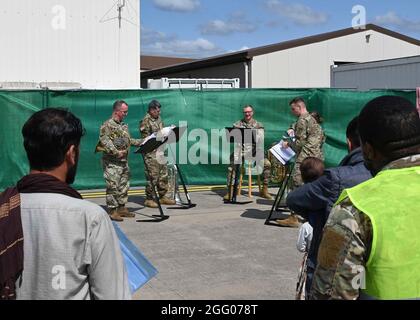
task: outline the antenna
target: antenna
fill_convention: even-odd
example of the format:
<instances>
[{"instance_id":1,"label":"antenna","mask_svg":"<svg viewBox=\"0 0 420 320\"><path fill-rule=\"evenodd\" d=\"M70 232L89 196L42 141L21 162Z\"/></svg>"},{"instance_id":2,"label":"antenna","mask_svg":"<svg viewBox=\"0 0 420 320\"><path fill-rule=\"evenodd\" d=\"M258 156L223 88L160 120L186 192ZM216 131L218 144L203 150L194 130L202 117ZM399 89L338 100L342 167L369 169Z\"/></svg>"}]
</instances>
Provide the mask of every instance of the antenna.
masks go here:
<instances>
[{"instance_id":1,"label":"antenna","mask_svg":"<svg viewBox=\"0 0 420 320\"><path fill-rule=\"evenodd\" d=\"M126 5L126 0L118 0L117 9L118 13L119 27L121 30L122 15L122 11L123 9Z\"/></svg>"},{"instance_id":2,"label":"antenna","mask_svg":"<svg viewBox=\"0 0 420 320\"><path fill-rule=\"evenodd\" d=\"M126 9L125 11L128 16L132 19L135 19L130 15L130 10L133 10L135 13L137 17L139 15L138 14L136 10L133 6L129 1L130 0L117 0L113 5L105 14L100 20L101 23L107 22L113 20L118 19L119 29L121 29L122 25L122 20L123 20L133 25L138 27L138 25L134 22L127 19L123 16L123 11L124 7ZM118 16L114 17L108 17L108 14L115 8L115 6L118 13ZM128 4L129 6L126 5Z\"/></svg>"}]
</instances>

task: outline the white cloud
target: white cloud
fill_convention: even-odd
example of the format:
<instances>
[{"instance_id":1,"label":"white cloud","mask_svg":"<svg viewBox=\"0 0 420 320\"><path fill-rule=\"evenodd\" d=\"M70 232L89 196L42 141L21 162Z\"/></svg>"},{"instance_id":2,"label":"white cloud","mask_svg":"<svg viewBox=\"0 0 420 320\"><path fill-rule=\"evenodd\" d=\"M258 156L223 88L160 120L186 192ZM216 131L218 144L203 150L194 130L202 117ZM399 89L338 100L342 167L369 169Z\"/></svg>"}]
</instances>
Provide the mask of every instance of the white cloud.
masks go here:
<instances>
[{"instance_id":1,"label":"white cloud","mask_svg":"<svg viewBox=\"0 0 420 320\"><path fill-rule=\"evenodd\" d=\"M272 12L274 12L298 25L304 26L317 25L325 23L328 19L328 15L322 12L318 12L314 10L308 6L301 4L296 3L294 4L288 4L282 1L276 0L268 0L265 4L268 9Z\"/></svg>"},{"instance_id":2,"label":"white cloud","mask_svg":"<svg viewBox=\"0 0 420 320\"><path fill-rule=\"evenodd\" d=\"M156 7L157 7L163 10L168 11L188 12L196 10L200 5L200 1L198 0L153 0Z\"/></svg>"},{"instance_id":3,"label":"white cloud","mask_svg":"<svg viewBox=\"0 0 420 320\"><path fill-rule=\"evenodd\" d=\"M249 21L244 13L240 12L237 12L230 15L226 21L220 20L212 20L200 27L202 35L228 35L236 32L243 33L251 33L257 29L256 23Z\"/></svg>"},{"instance_id":4,"label":"white cloud","mask_svg":"<svg viewBox=\"0 0 420 320\"><path fill-rule=\"evenodd\" d=\"M200 38L193 40L184 40L180 39L175 35L166 35L165 33L145 28L142 25L141 30L141 53L144 54L165 56L169 56L191 58L201 58L211 56L222 53L222 49L218 47L213 43L204 38Z\"/></svg>"},{"instance_id":5,"label":"white cloud","mask_svg":"<svg viewBox=\"0 0 420 320\"><path fill-rule=\"evenodd\" d=\"M248 46L244 46L239 49L237 50L228 50L227 53L232 53L241 51L248 50L249 48Z\"/></svg>"},{"instance_id":6,"label":"white cloud","mask_svg":"<svg viewBox=\"0 0 420 320\"><path fill-rule=\"evenodd\" d=\"M146 28L142 25L141 26L141 42L142 46L147 46L157 42L162 42L175 40L173 39L177 38L173 35L168 35L162 32Z\"/></svg>"},{"instance_id":7,"label":"white cloud","mask_svg":"<svg viewBox=\"0 0 420 320\"><path fill-rule=\"evenodd\" d=\"M406 19L403 18L397 15L397 13L391 11L381 16L377 16L375 19L375 23L383 25L392 26L397 27L401 29L420 32L420 21L413 21Z\"/></svg>"}]
</instances>

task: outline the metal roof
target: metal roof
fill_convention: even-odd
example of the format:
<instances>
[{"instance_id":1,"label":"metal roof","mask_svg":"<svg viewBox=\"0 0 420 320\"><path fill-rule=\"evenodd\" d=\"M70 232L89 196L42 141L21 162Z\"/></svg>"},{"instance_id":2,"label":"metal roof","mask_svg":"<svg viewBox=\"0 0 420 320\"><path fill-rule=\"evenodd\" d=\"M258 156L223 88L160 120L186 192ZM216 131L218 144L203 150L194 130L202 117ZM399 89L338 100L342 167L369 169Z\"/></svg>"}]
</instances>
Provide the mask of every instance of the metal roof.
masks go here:
<instances>
[{"instance_id":1,"label":"metal roof","mask_svg":"<svg viewBox=\"0 0 420 320\"><path fill-rule=\"evenodd\" d=\"M141 63L141 69L144 70L150 70L155 69L162 68L178 64L183 63L195 61L197 59L193 59L174 57L157 56L145 55L141 55L140 59Z\"/></svg>"},{"instance_id":2,"label":"metal roof","mask_svg":"<svg viewBox=\"0 0 420 320\"><path fill-rule=\"evenodd\" d=\"M173 73L203 68L229 64L251 60L253 57L306 45L320 42L362 32L369 30L373 30L401 40L413 44L420 46L420 40L415 39L379 26L372 24L367 24L365 29L360 29L348 28L321 34L278 43L221 55L179 64L171 66L146 71L142 73L142 78L158 76L165 74Z\"/></svg>"}]
</instances>

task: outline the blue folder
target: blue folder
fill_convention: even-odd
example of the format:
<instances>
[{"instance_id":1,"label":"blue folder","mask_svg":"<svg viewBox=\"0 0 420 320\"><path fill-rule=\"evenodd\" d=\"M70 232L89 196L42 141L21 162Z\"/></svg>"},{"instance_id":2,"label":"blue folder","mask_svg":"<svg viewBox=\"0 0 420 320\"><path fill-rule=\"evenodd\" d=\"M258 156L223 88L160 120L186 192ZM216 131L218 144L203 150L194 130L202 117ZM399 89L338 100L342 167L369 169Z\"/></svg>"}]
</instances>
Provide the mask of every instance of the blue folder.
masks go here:
<instances>
[{"instance_id":1,"label":"blue folder","mask_svg":"<svg viewBox=\"0 0 420 320\"><path fill-rule=\"evenodd\" d=\"M124 233L120 228L117 223L113 222L114 227L117 235L119 239L121 249L125 263L127 271L130 288L132 293L136 292L140 288L158 273L157 269L156 269L140 251L127 237Z\"/></svg>"}]
</instances>

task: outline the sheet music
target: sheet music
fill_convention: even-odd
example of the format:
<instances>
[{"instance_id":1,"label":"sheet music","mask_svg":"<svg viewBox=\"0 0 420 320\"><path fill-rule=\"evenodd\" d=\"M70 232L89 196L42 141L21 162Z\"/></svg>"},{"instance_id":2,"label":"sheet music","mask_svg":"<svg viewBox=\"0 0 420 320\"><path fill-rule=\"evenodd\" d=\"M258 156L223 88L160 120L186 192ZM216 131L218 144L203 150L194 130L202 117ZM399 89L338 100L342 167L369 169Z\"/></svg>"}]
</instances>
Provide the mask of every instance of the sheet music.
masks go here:
<instances>
[{"instance_id":1,"label":"sheet music","mask_svg":"<svg viewBox=\"0 0 420 320\"><path fill-rule=\"evenodd\" d=\"M283 139L281 141L270 149L270 152L284 165L292 159L295 155L295 153L290 147L286 148L282 148Z\"/></svg>"},{"instance_id":2,"label":"sheet music","mask_svg":"<svg viewBox=\"0 0 420 320\"><path fill-rule=\"evenodd\" d=\"M172 125L168 127L164 127L160 132L164 138L168 137L171 134L172 130L177 126Z\"/></svg>"},{"instance_id":3,"label":"sheet music","mask_svg":"<svg viewBox=\"0 0 420 320\"><path fill-rule=\"evenodd\" d=\"M141 146L145 145L150 139L156 138L156 133L152 133L152 134L145 138L142 143Z\"/></svg>"},{"instance_id":4,"label":"sheet music","mask_svg":"<svg viewBox=\"0 0 420 320\"><path fill-rule=\"evenodd\" d=\"M145 145L150 139L157 138L159 135L159 138L166 138L170 135L172 131L175 127L174 125L170 125L172 126L162 128L160 131L153 133L144 139L143 143L140 145Z\"/></svg>"}]
</instances>

